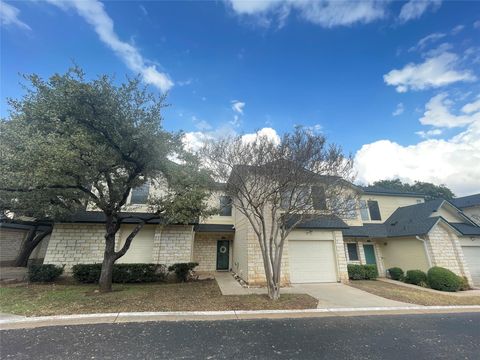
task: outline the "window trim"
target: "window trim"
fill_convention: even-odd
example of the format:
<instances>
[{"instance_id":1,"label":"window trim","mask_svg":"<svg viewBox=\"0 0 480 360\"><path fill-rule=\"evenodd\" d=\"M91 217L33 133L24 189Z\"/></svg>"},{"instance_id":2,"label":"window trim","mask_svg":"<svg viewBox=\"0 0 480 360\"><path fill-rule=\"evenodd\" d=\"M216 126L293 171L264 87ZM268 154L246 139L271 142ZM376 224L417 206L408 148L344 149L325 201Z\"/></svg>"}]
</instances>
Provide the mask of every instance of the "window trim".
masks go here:
<instances>
[{"instance_id":1,"label":"window trim","mask_svg":"<svg viewBox=\"0 0 480 360\"><path fill-rule=\"evenodd\" d=\"M382 221L382 218L380 209L378 200L367 200L367 204L369 212L370 220L373 221ZM372 204L372 206L376 206L376 210L378 210L378 220L377 218L373 219L370 204Z\"/></svg>"},{"instance_id":2,"label":"window trim","mask_svg":"<svg viewBox=\"0 0 480 360\"><path fill-rule=\"evenodd\" d=\"M233 213L233 202L231 197L226 195L221 195L219 198L220 207L219 216L224 217L231 217ZM229 204L225 205L222 203L222 199L226 199L224 198L228 199ZM229 208L229 212L228 210Z\"/></svg>"}]
</instances>

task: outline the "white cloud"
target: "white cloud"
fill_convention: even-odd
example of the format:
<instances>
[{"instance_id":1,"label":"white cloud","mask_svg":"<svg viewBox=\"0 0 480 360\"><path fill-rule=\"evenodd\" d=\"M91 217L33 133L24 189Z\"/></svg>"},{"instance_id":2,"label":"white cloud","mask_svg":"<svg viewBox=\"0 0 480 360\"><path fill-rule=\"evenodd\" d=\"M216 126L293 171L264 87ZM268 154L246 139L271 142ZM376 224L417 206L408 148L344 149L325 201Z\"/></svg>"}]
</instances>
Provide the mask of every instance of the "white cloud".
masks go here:
<instances>
[{"instance_id":1,"label":"white cloud","mask_svg":"<svg viewBox=\"0 0 480 360\"><path fill-rule=\"evenodd\" d=\"M424 114L420 119L420 123L424 125L431 125L435 127L441 127L450 128L466 126L467 125L480 120L480 100L464 105L461 110L462 114L458 115L453 114L451 110L453 102L448 99L448 94L442 93L431 98L425 106L426 110Z\"/></svg>"},{"instance_id":2,"label":"white cloud","mask_svg":"<svg viewBox=\"0 0 480 360\"><path fill-rule=\"evenodd\" d=\"M19 9L3 1L0 1L0 22L2 26L8 26L12 25L27 30L31 30L30 26L25 23L19 19L19 15L20 11Z\"/></svg>"},{"instance_id":3,"label":"white cloud","mask_svg":"<svg viewBox=\"0 0 480 360\"><path fill-rule=\"evenodd\" d=\"M73 0L66 2L55 0L49 0L47 1L65 10L72 8L92 26L102 42L112 49L124 62L132 71L140 73L145 82L154 86L164 92L168 90L174 85L168 74L159 71L156 66L142 56L137 48L131 44L121 40L114 30L114 22L105 11L104 6L100 1L96 0L87 1L77 0Z\"/></svg>"},{"instance_id":4,"label":"white cloud","mask_svg":"<svg viewBox=\"0 0 480 360\"><path fill-rule=\"evenodd\" d=\"M243 110L246 104L245 103L245 102L240 101L236 100L232 100L231 103L232 110L240 114L243 114Z\"/></svg>"},{"instance_id":5,"label":"white cloud","mask_svg":"<svg viewBox=\"0 0 480 360\"><path fill-rule=\"evenodd\" d=\"M419 40L417 44L409 49L409 52L420 50L422 50L429 44L435 42L440 39L446 36L446 34L442 33L433 33L426 36Z\"/></svg>"},{"instance_id":6,"label":"white cloud","mask_svg":"<svg viewBox=\"0 0 480 360\"><path fill-rule=\"evenodd\" d=\"M464 30L465 26L463 25L458 25L454 27L451 31L452 35L455 35L459 33Z\"/></svg>"},{"instance_id":7,"label":"white cloud","mask_svg":"<svg viewBox=\"0 0 480 360\"><path fill-rule=\"evenodd\" d=\"M480 29L480 20L478 20L473 23L473 27L477 29Z\"/></svg>"},{"instance_id":8,"label":"white cloud","mask_svg":"<svg viewBox=\"0 0 480 360\"><path fill-rule=\"evenodd\" d=\"M416 134L423 138L429 138L440 135L444 132L440 129L430 129L432 130L424 131L418 131L414 133Z\"/></svg>"},{"instance_id":9,"label":"white cloud","mask_svg":"<svg viewBox=\"0 0 480 360\"><path fill-rule=\"evenodd\" d=\"M260 137L264 137L276 144L280 144L280 138L275 129L268 127L260 129L258 132L246 134L242 136L242 140L245 142L251 142L255 141L256 138Z\"/></svg>"},{"instance_id":10,"label":"white cloud","mask_svg":"<svg viewBox=\"0 0 480 360\"><path fill-rule=\"evenodd\" d=\"M202 131L212 129L212 126L207 121L199 119L195 116L192 116L192 120L196 128Z\"/></svg>"},{"instance_id":11,"label":"white cloud","mask_svg":"<svg viewBox=\"0 0 480 360\"><path fill-rule=\"evenodd\" d=\"M411 0L403 5L399 15L399 19L401 22L405 22L419 18L425 12L430 8L434 11L440 7L442 0Z\"/></svg>"},{"instance_id":12,"label":"white cloud","mask_svg":"<svg viewBox=\"0 0 480 360\"><path fill-rule=\"evenodd\" d=\"M459 134L448 139L427 139L413 145L405 146L386 139L363 145L355 156L355 166L358 173L358 181L365 183L371 183L377 180L399 178L406 182L423 181L432 182L436 184L446 184L459 196L480 192L480 165L480 122L479 111L476 116L470 115L470 123L466 124L466 129ZM426 131L416 133L426 138L440 135L441 129L434 129ZM450 127L450 122L439 121L435 125ZM447 112L446 116L450 119L453 115ZM463 106L471 105L477 102Z\"/></svg>"},{"instance_id":13,"label":"white cloud","mask_svg":"<svg viewBox=\"0 0 480 360\"><path fill-rule=\"evenodd\" d=\"M401 115L404 111L405 110L404 107L403 103L398 103L395 110L393 111L392 116L397 116Z\"/></svg>"},{"instance_id":14,"label":"white cloud","mask_svg":"<svg viewBox=\"0 0 480 360\"><path fill-rule=\"evenodd\" d=\"M461 81L472 81L476 80L475 74L467 70L461 70L457 69L459 57L455 54L450 52L444 52L435 56L427 58L423 63L416 64L412 63L406 65L404 68L392 70L383 76L385 82L389 85L395 86L397 91L401 93L410 90L423 90L429 88L435 88Z\"/></svg>"},{"instance_id":15,"label":"white cloud","mask_svg":"<svg viewBox=\"0 0 480 360\"><path fill-rule=\"evenodd\" d=\"M272 18L276 18L280 28L285 22L287 17L293 12L298 13L300 17L309 22L325 27L329 28L337 26L346 26L358 23L369 23L378 19L385 17L387 3L383 1L373 0L355 1L333 0L320 0L316 1L302 0L253 1L239 0L226 0L235 13L246 16L256 16L262 25L267 26L271 23Z\"/></svg>"}]
</instances>

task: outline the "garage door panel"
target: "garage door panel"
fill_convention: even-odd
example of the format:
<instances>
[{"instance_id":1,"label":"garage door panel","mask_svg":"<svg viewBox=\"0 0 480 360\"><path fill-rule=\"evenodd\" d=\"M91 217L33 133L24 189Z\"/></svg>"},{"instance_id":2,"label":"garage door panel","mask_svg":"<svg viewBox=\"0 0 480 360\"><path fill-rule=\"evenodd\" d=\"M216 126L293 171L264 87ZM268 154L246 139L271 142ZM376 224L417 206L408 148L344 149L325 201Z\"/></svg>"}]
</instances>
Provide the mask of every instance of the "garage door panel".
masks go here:
<instances>
[{"instance_id":1,"label":"garage door panel","mask_svg":"<svg viewBox=\"0 0 480 360\"><path fill-rule=\"evenodd\" d=\"M336 273L336 264L333 243L332 241L310 241L296 240L289 242L290 279L292 283L327 282L335 282L337 278Z\"/></svg>"},{"instance_id":2,"label":"garage door panel","mask_svg":"<svg viewBox=\"0 0 480 360\"><path fill-rule=\"evenodd\" d=\"M480 246L463 246L462 249L464 254L464 258L467 265L473 281L474 285L480 286Z\"/></svg>"},{"instance_id":3,"label":"garage door panel","mask_svg":"<svg viewBox=\"0 0 480 360\"><path fill-rule=\"evenodd\" d=\"M124 256L119 259L118 263L153 263L153 244L155 229L152 227L144 227L134 238L129 249ZM126 239L131 232L135 228L132 226L127 226L122 229L120 246L124 244Z\"/></svg>"}]
</instances>

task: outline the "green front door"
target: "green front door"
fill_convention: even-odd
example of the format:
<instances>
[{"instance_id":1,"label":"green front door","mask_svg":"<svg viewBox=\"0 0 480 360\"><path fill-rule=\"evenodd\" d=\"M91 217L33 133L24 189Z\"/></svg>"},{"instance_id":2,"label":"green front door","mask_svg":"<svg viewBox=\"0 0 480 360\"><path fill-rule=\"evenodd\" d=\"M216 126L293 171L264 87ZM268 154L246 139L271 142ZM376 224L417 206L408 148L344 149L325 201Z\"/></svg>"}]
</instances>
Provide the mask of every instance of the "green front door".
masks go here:
<instances>
[{"instance_id":1,"label":"green front door","mask_svg":"<svg viewBox=\"0 0 480 360\"><path fill-rule=\"evenodd\" d=\"M364 244L363 247L367 264L377 265L376 264L376 259L374 250L374 246L370 244Z\"/></svg>"},{"instance_id":2,"label":"green front door","mask_svg":"<svg viewBox=\"0 0 480 360\"><path fill-rule=\"evenodd\" d=\"M229 270L229 247L230 243L229 240L218 240L217 243L217 258L216 269L219 270Z\"/></svg>"}]
</instances>

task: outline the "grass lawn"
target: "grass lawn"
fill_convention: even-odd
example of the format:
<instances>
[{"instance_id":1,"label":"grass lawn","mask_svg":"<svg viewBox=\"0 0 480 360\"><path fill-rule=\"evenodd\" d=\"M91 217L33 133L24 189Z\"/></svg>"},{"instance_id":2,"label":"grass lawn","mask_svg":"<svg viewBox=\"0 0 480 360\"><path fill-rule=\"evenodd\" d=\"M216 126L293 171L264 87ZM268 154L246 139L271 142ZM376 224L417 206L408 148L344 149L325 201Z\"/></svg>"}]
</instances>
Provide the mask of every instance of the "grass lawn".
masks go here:
<instances>
[{"instance_id":1,"label":"grass lawn","mask_svg":"<svg viewBox=\"0 0 480 360\"><path fill-rule=\"evenodd\" d=\"M92 313L147 311L187 311L284 309L299 309L316 308L317 300L305 294L282 294L280 300L273 302L265 295L223 296L215 280L203 280L195 282L170 284L166 283L136 284L114 284L114 291L110 293L94 293L96 285L49 284L27 285L19 287L0 287L0 312L29 316Z\"/></svg>"},{"instance_id":2,"label":"grass lawn","mask_svg":"<svg viewBox=\"0 0 480 360\"><path fill-rule=\"evenodd\" d=\"M380 281L364 280L359 280L357 281L351 281L350 286L360 289L365 291L388 299L421 305L429 305L433 306L438 305L480 305L480 296L469 296L459 297L450 295L446 295L428 292L421 289L415 289Z\"/></svg>"}]
</instances>

